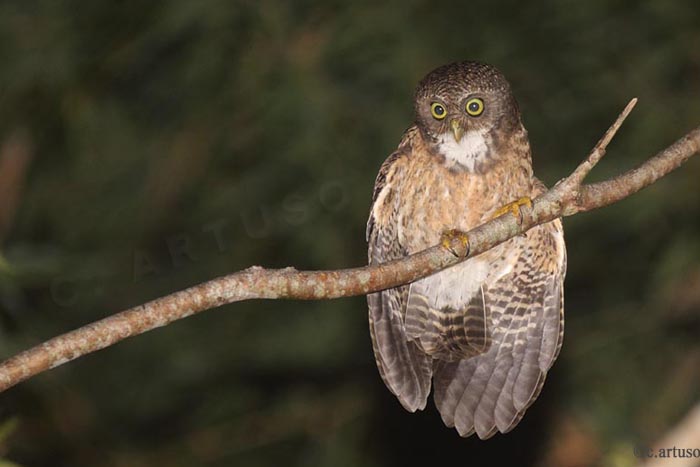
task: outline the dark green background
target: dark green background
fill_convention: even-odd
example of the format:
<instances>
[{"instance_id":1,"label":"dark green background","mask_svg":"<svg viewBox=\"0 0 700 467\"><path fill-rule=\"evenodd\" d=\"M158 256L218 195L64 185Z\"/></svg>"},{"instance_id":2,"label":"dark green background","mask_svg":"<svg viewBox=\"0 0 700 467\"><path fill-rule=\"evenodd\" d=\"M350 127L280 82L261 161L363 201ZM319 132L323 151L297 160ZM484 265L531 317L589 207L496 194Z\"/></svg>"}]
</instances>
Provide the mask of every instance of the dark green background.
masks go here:
<instances>
[{"instance_id":1,"label":"dark green background","mask_svg":"<svg viewBox=\"0 0 700 467\"><path fill-rule=\"evenodd\" d=\"M550 185L573 169L632 96L640 97L638 106L591 177L599 180L630 168L700 124L700 7L696 1L429 2L193 1L4 1L0 7L0 159L23 174L0 189L18 198L1 212L0 353L5 357L62 332L183 287L255 264L313 269L358 266L366 262L364 231L375 174L412 119L412 89L430 69L453 60L476 59L497 65L511 81L531 136L536 174ZM512 433L485 442L462 438L442 424L431 402L424 413L408 415L385 389L373 364L363 297L323 302L245 302L193 317L53 370L0 395L0 456L24 466L262 466L499 465L634 465L633 445L660 439L700 398L700 157L645 191L614 206L565 220L570 263L566 286L567 328L564 348L539 399ZM176 253L185 244L190 254Z\"/></svg>"}]
</instances>

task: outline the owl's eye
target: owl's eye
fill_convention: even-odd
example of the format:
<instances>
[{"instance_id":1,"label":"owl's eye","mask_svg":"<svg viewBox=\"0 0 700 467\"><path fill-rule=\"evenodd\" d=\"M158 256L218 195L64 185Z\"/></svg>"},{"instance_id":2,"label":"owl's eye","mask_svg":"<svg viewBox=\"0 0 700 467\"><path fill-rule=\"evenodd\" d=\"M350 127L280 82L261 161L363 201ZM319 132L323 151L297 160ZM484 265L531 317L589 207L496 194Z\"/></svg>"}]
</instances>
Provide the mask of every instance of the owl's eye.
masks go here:
<instances>
[{"instance_id":1,"label":"owl's eye","mask_svg":"<svg viewBox=\"0 0 700 467\"><path fill-rule=\"evenodd\" d=\"M484 110L484 103L482 99L478 98L472 98L467 101L466 106L466 111L469 115L474 117L478 116L482 114Z\"/></svg>"},{"instance_id":2,"label":"owl's eye","mask_svg":"<svg viewBox=\"0 0 700 467\"><path fill-rule=\"evenodd\" d=\"M442 104L435 102L431 104L431 113L434 118L438 120L441 120L445 118L447 114L445 107Z\"/></svg>"}]
</instances>

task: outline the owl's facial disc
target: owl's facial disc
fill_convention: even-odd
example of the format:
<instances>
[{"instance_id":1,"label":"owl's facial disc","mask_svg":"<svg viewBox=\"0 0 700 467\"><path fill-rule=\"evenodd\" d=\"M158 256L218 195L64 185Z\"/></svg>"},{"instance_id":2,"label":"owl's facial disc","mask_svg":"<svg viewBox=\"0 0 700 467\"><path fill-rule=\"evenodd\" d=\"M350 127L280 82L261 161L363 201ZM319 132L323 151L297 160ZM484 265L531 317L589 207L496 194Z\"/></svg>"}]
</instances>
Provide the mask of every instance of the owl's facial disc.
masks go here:
<instances>
[{"instance_id":1,"label":"owl's facial disc","mask_svg":"<svg viewBox=\"0 0 700 467\"><path fill-rule=\"evenodd\" d=\"M448 166L474 172L486 170L500 157L503 145L509 144L511 136L523 132L517 105L513 97L508 83L500 72L493 67L475 62L459 62L440 67L427 74L418 85L414 98L416 124L433 152Z\"/></svg>"}]
</instances>

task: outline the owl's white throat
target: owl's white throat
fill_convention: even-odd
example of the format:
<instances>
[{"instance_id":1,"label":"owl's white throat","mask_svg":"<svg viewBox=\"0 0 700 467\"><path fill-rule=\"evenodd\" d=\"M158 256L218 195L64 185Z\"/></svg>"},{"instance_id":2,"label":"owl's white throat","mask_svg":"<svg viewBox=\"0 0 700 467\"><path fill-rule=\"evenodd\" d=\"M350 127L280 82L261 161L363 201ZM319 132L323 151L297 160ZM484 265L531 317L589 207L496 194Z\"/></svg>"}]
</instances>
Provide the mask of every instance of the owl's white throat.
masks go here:
<instances>
[{"instance_id":1,"label":"owl's white throat","mask_svg":"<svg viewBox=\"0 0 700 467\"><path fill-rule=\"evenodd\" d=\"M474 172L478 164L487 158L489 149L488 148L486 131L480 131L472 130L464 133L464 134L459 142L455 140L451 132L443 135L439 137L437 145L440 152L445 158L449 166L459 164L469 171Z\"/></svg>"}]
</instances>

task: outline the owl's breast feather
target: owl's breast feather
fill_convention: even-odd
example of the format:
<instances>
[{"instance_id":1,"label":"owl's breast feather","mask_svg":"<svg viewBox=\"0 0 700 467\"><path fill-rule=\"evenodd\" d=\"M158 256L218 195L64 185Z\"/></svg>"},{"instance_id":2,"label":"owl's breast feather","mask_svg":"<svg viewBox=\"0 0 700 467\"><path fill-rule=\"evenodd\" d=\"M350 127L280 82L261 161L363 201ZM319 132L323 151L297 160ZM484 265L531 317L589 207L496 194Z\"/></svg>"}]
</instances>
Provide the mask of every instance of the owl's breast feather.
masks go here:
<instances>
[{"instance_id":1,"label":"owl's breast feather","mask_svg":"<svg viewBox=\"0 0 700 467\"><path fill-rule=\"evenodd\" d=\"M458 164L465 170L469 172L476 172L478 167L489 158L489 148L487 132L473 130L465 133L462 138L457 142L451 133L443 134L439 139L437 145L438 151L445 157L448 168Z\"/></svg>"}]
</instances>

